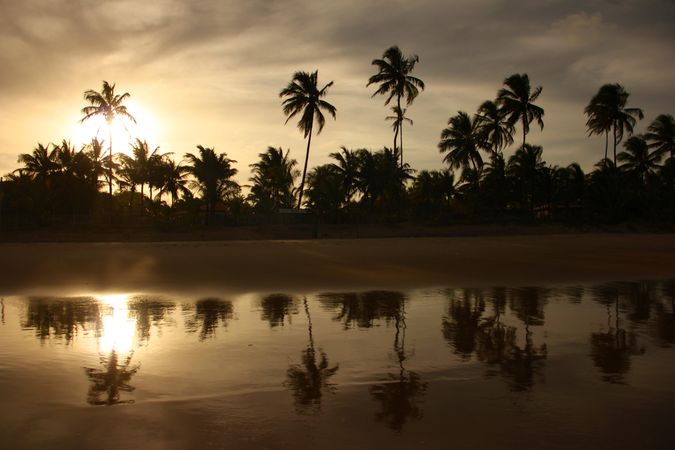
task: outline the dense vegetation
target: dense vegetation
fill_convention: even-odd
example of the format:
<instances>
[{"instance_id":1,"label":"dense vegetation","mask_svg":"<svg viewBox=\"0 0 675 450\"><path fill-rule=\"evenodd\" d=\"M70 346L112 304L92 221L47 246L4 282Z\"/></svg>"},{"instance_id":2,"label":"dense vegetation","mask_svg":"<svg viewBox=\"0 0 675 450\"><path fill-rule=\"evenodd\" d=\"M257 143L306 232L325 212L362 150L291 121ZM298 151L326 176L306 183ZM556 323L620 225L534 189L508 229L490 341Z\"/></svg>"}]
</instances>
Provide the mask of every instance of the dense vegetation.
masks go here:
<instances>
[{"instance_id":1,"label":"dense vegetation","mask_svg":"<svg viewBox=\"0 0 675 450\"><path fill-rule=\"evenodd\" d=\"M232 178L237 174L236 161L210 147L200 145L180 161L139 139L132 143L129 154L112 152L112 132L106 143L96 138L78 149L65 140L59 144L37 144L33 151L19 156L20 167L4 177L0 185L0 223L5 229L73 223L96 224L122 223L215 224L277 223L284 216L296 221L318 220L341 223L415 221L430 223L525 220L554 220L578 224L641 220L671 222L675 215L675 122L671 114L660 114L648 127L645 135L633 135L635 124L644 117L642 109L628 106L629 94L621 84L603 84L584 109L589 135L605 135L604 156L588 174L576 163L563 167L546 164L542 147L527 141L532 122L544 129L544 110L535 104L543 87L532 87L527 73L508 76L494 99L483 102L474 114L458 111L441 132L438 147L446 169L414 171L403 159L403 124L413 125L401 103L410 106L426 85L411 74L420 58L404 56L398 47L392 47L372 63L378 70L367 82L378 87L372 96L385 95L385 106L395 99L392 117L393 145L377 150L340 148L329 155L333 162L307 170L312 136L321 132L326 122L324 113L336 118L337 109L325 100L332 81L319 88L317 72L297 72L280 94L287 121L299 116L298 127L308 141L302 172L288 151L270 146L261 153L253 165L246 192ZM110 126L114 120L134 120L123 104L130 94L115 94L115 85L104 82L101 92L86 90L82 122L100 115ZM504 150L514 145L515 136L522 133L522 141L509 158L504 157ZM302 207L313 214L289 214Z\"/></svg>"}]
</instances>

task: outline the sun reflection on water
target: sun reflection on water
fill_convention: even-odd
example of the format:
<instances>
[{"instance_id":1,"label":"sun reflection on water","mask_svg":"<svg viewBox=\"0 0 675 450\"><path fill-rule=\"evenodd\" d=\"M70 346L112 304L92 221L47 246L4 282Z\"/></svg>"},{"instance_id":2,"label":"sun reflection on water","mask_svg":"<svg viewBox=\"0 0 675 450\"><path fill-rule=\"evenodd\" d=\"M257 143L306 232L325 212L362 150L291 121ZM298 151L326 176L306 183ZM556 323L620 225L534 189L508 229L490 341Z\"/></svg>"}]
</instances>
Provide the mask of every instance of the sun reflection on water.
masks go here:
<instances>
[{"instance_id":1,"label":"sun reflection on water","mask_svg":"<svg viewBox=\"0 0 675 450\"><path fill-rule=\"evenodd\" d=\"M135 320L130 317L128 307L129 294L115 294L111 295L104 295L96 297L103 306L107 306L107 311L103 311L102 318L103 329L99 339L99 352L108 353L114 351L123 354L132 350L133 346L135 327Z\"/></svg>"}]
</instances>

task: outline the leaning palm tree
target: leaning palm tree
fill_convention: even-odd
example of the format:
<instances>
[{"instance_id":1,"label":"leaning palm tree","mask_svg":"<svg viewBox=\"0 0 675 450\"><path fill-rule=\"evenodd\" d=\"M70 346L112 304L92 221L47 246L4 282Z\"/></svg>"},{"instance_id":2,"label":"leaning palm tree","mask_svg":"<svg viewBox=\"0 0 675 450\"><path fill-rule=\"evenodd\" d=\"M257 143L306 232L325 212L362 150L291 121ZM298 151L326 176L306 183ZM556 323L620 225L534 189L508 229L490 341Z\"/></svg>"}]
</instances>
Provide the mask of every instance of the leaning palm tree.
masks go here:
<instances>
[{"instance_id":1,"label":"leaning palm tree","mask_svg":"<svg viewBox=\"0 0 675 450\"><path fill-rule=\"evenodd\" d=\"M110 85L107 81L103 81L101 93L90 89L84 92L84 98L90 105L83 107L81 111L84 115L80 121L82 123L94 117L103 117L108 125L109 137L109 165L108 169L109 193L112 200L112 186L113 180L112 171L113 165L112 148L113 144L112 133L112 123L117 118L125 118L135 123L135 118L127 111L127 107L123 104L125 100L129 98L130 93L119 94L115 94L115 84Z\"/></svg>"},{"instance_id":2,"label":"leaning palm tree","mask_svg":"<svg viewBox=\"0 0 675 450\"><path fill-rule=\"evenodd\" d=\"M315 119L318 125L317 135L321 132L325 124L324 111L328 113L335 119L336 115L336 107L322 99L326 94L329 87L333 85L332 81L319 90L318 85L318 70L311 73L299 71L295 73L290 83L279 94L280 99L285 97L282 103L284 113L287 117L286 124L292 118L301 113L301 117L297 125L307 139L307 148L299 194L297 209L301 207L312 135Z\"/></svg>"},{"instance_id":3,"label":"leaning palm tree","mask_svg":"<svg viewBox=\"0 0 675 450\"><path fill-rule=\"evenodd\" d=\"M505 111L492 101L489 100L482 103L479 108L476 118L478 122L479 130L484 140L490 144L492 152L497 153L501 153L504 148L513 143L514 126L508 122Z\"/></svg>"},{"instance_id":4,"label":"leaning palm tree","mask_svg":"<svg viewBox=\"0 0 675 450\"><path fill-rule=\"evenodd\" d=\"M670 158L675 158L675 121L672 115L668 114L661 114L649 125L648 132L645 136L645 138L649 143L649 145L659 156L661 158L669 154Z\"/></svg>"},{"instance_id":5,"label":"leaning palm tree","mask_svg":"<svg viewBox=\"0 0 675 450\"><path fill-rule=\"evenodd\" d=\"M451 117L448 122L449 126L444 129L441 134L441 140L438 145L439 151L442 153L447 152L444 158L444 162L449 164L453 168L461 168L466 169L471 164L474 170L482 169L483 161L479 150L489 150L488 146L483 136L480 132L478 120L472 118L465 112L459 111L457 115Z\"/></svg>"},{"instance_id":6,"label":"leaning palm tree","mask_svg":"<svg viewBox=\"0 0 675 450\"><path fill-rule=\"evenodd\" d=\"M413 121L409 118L405 116L407 109L405 108L402 109L397 106L391 108L394 115L392 116L387 116L385 120L392 120L392 128L394 131L394 144L393 148L397 150L397 139L400 135L400 148L402 148L403 130L403 125L404 121L410 123L408 124L413 125Z\"/></svg>"},{"instance_id":7,"label":"leaning palm tree","mask_svg":"<svg viewBox=\"0 0 675 450\"><path fill-rule=\"evenodd\" d=\"M378 84L378 88L372 96L381 95L388 95L384 105L388 105L393 98L396 96L398 112L402 111L401 106L401 99L405 97L407 105L410 105L419 94L420 90L424 90L425 86L424 82L420 79L410 75L419 59L417 55L406 57L404 56L398 46L392 46L385 51L381 59L376 59L372 61L372 65L378 66L378 72L369 78L367 85ZM401 149L400 147L401 164L403 164L402 123L399 129L401 137ZM393 150L397 149L396 142Z\"/></svg>"},{"instance_id":8,"label":"leaning palm tree","mask_svg":"<svg viewBox=\"0 0 675 450\"><path fill-rule=\"evenodd\" d=\"M206 207L206 223L215 213L215 206L224 187L233 187L237 184L230 178L236 174L238 170L230 166L237 161L229 159L225 153L217 155L213 148L204 147L198 144L199 156L189 153L185 155L188 172L193 175L195 179L191 182L191 186L197 190L202 192Z\"/></svg>"},{"instance_id":9,"label":"leaning palm tree","mask_svg":"<svg viewBox=\"0 0 675 450\"><path fill-rule=\"evenodd\" d=\"M528 74L514 74L505 79L503 83L506 87L501 89L498 93L497 100L498 105L503 109L509 124L513 126L518 122L522 122L523 134L523 145L525 145L527 132L528 134L531 121L536 120L542 130L544 126L543 120L544 110L533 103L538 98L542 91L542 86L537 87L532 91Z\"/></svg>"}]
</instances>

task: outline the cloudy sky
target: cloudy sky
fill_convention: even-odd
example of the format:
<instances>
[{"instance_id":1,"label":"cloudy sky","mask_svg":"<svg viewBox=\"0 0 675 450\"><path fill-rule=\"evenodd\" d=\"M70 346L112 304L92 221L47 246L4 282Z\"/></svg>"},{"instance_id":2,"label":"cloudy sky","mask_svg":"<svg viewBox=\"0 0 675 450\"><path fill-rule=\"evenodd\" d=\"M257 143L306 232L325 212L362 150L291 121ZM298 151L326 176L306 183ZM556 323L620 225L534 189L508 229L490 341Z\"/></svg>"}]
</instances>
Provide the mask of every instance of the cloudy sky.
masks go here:
<instances>
[{"instance_id":1,"label":"cloudy sky","mask_svg":"<svg viewBox=\"0 0 675 450\"><path fill-rule=\"evenodd\" d=\"M248 167L267 146L290 148L292 156L302 161L305 142L293 123L285 125L278 95L296 70L319 71L319 83L335 81L326 99L338 108L338 115L313 142L310 166L324 163L338 147L378 149L392 141L383 97L371 98L374 88L365 85L374 68L370 62L391 45L398 45L405 54L419 54L420 61L414 73L428 85L407 112L415 124L405 130L405 158L415 169L439 169L443 162L436 145L449 116L460 110L474 112L482 101L493 98L508 74L528 72L533 85L544 86L538 104L545 109L543 133L534 127L527 141L543 146L546 161L563 166L577 160L587 171L603 154L604 140L599 137L587 138L583 108L602 83L619 82L631 93L629 105L643 108L646 118L636 127L639 133L660 113L675 113L675 0L422 0L408 1L386 0L212 0L190 1L168 0L0 0L0 175L17 168L17 154L29 152L38 144L70 139L79 144L85 134L78 124L85 89L100 89L102 80L117 83L117 91L131 93L129 106L151 143L180 157L200 144L213 147L238 161L241 183L249 177Z\"/></svg>"}]
</instances>

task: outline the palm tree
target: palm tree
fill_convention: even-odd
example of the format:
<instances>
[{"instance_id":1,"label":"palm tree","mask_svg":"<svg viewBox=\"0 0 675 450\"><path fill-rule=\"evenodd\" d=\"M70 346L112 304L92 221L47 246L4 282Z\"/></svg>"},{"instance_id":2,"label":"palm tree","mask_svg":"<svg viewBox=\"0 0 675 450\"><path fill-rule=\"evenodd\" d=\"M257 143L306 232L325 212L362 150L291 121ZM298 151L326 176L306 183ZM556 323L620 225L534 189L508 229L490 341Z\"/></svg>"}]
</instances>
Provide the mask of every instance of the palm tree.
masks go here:
<instances>
[{"instance_id":1,"label":"palm tree","mask_svg":"<svg viewBox=\"0 0 675 450\"><path fill-rule=\"evenodd\" d=\"M188 181L185 177L189 171L187 167L181 164L176 164L176 162L168 158L163 161L161 168L162 178L161 186L159 187L158 198L168 193L171 197L171 206L173 206L181 193L184 197L189 197L191 194L187 186Z\"/></svg>"},{"instance_id":2,"label":"palm tree","mask_svg":"<svg viewBox=\"0 0 675 450\"><path fill-rule=\"evenodd\" d=\"M407 109L405 108L402 109L397 106L391 108L395 115L386 117L385 120L392 120L392 128L394 131L394 144L393 148L396 149L397 147L397 139L399 135L401 141L400 148L402 148L403 130L403 124L405 120L411 125L413 125L413 121L409 118L405 116Z\"/></svg>"},{"instance_id":3,"label":"palm tree","mask_svg":"<svg viewBox=\"0 0 675 450\"><path fill-rule=\"evenodd\" d=\"M214 216L216 204L223 189L229 187L233 187L237 183L229 179L237 173L237 169L231 167L231 163L236 163L236 161L229 159L225 153L217 155L213 148L204 147L201 145L196 145L199 152L199 157L191 153L187 153L184 158L188 161L187 171L197 179L191 182L191 187L201 192L203 196L206 206L206 223Z\"/></svg>"},{"instance_id":4,"label":"palm tree","mask_svg":"<svg viewBox=\"0 0 675 450\"><path fill-rule=\"evenodd\" d=\"M33 150L32 154L20 154L17 161L24 164L26 172L28 175L35 179L40 180L44 187L46 187L47 180L58 168L57 158L58 152L57 147L53 148L50 152L49 148L50 144L46 145L38 143L37 147Z\"/></svg>"},{"instance_id":5,"label":"palm tree","mask_svg":"<svg viewBox=\"0 0 675 450\"><path fill-rule=\"evenodd\" d=\"M341 151L332 153L329 156L337 161L333 165L338 173L339 173L342 184L345 197L344 201L346 206L349 203L356 190L356 182L358 174L358 169L359 161L357 151L349 150L344 146L340 147Z\"/></svg>"},{"instance_id":6,"label":"palm tree","mask_svg":"<svg viewBox=\"0 0 675 450\"><path fill-rule=\"evenodd\" d=\"M491 145L492 152L497 153L501 153L503 149L513 143L513 139L514 127L508 121L504 110L498 106L495 102L488 100L481 104L475 119L478 121L479 131L483 140Z\"/></svg>"},{"instance_id":7,"label":"palm tree","mask_svg":"<svg viewBox=\"0 0 675 450\"><path fill-rule=\"evenodd\" d=\"M631 135L637 120L641 119L645 116L640 108L627 108L626 106L629 94L624 87L616 83L603 85L587 107L585 111L589 118L587 122L587 126L589 130L589 134L598 134L605 132L607 142L609 129L613 129L613 141L614 163L616 166L616 147L622 140L625 132Z\"/></svg>"},{"instance_id":8,"label":"palm tree","mask_svg":"<svg viewBox=\"0 0 675 450\"><path fill-rule=\"evenodd\" d=\"M508 164L506 170L508 175L514 178L517 184L520 184L523 197L523 202L528 205L531 210L533 206L537 183L546 164L542 159L543 149L541 146L526 144L515 152L515 154L509 158Z\"/></svg>"},{"instance_id":9,"label":"palm tree","mask_svg":"<svg viewBox=\"0 0 675 450\"><path fill-rule=\"evenodd\" d=\"M94 137L86 147L86 151L92 164L90 178L97 191L100 185L99 180L100 175L104 175L106 173L106 169L104 166L102 154L103 154L103 143Z\"/></svg>"},{"instance_id":10,"label":"palm tree","mask_svg":"<svg viewBox=\"0 0 675 450\"><path fill-rule=\"evenodd\" d=\"M661 114L652 122L648 128L648 132L645 136L645 138L649 143L649 147L654 149L657 154L661 157L669 154L671 158L675 158L675 121L672 115L668 114Z\"/></svg>"},{"instance_id":11,"label":"palm tree","mask_svg":"<svg viewBox=\"0 0 675 450\"><path fill-rule=\"evenodd\" d=\"M619 153L618 157L619 161L625 162L619 168L634 175L643 185L646 183L648 174L655 172L658 167L658 161L661 155L656 151L650 153L648 144L644 138L639 136L631 136L624 144L625 151Z\"/></svg>"},{"instance_id":12,"label":"palm tree","mask_svg":"<svg viewBox=\"0 0 675 450\"><path fill-rule=\"evenodd\" d=\"M396 112L404 113L396 116L402 116L405 112L401 106L401 99L405 97L407 105L410 105L419 94L420 90L424 90L425 86L424 82L420 79L410 75L419 59L417 55L405 57L397 46L392 46L383 53L382 59L376 59L372 61L372 65L378 66L378 72L369 78L367 85L378 84L378 88L372 96L373 97L379 94L388 95L384 105L388 105L395 95L397 101ZM399 124L400 142L400 148L401 164L403 164L403 153L402 122ZM396 142L394 142L394 150L397 149Z\"/></svg>"},{"instance_id":13,"label":"palm tree","mask_svg":"<svg viewBox=\"0 0 675 450\"><path fill-rule=\"evenodd\" d=\"M90 104L80 110L84 116L80 121L82 123L93 117L103 117L108 125L109 137L109 165L108 170L109 192L112 201L112 186L113 178L112 173L113 165L112 148L113 144L112 133L112 123L117 118L125 118L135 123L135 118L127 111L127 107L122 103L131 96L129 93L119 94L115 94L115 84L111 85L104 79L101 92L98 92L90 89L84 92L84 99Z\"/></svg>"},{"instance_id":14,"label":"palm tree","mask_svg":"<svg viewBox=\"0 0 675 450\"><path fill-rule=\"evenodd\" d=\"M526 136L529 131L529 125L535 119L543 131L544 124L542 118L544 115L544 110L533 103L538 98L542 91L542 86L537 87L532 91L528 74L514 74L505 79L503 83L506 87L501 89L498 93L497 100L498 105L502 108L509 124L512 126L519 121L522 122L523 132L523 146L526 141Z\"/></svg>"},{"instance_id":15,"label":"palm tree","mask_svg":"<svg viewBox=\"0 0 675 450\"><path fill-rule=\"evenodd\" d=\"M440 153L448 152L444 158L444 162L449 164L453 168L461 168L465 169L471 164L474 170L480 170L483 164L483 160L479 150L490 150L480 131L480 123L476 118L472 119L466 112L459 111L457 115L451 117L448 122L449 126L444 129L441 134L441 140L438 145Z\"/></svg>"},{"instance_id":16,"label":"palm tree","mask_svg":"<svg viewBox=\"0 0 675 450\"><path fill-rule=\"evenodd\" d=\"M285 124L292 118L301 113L301 117L297 125L307 139L307 148L298 200L297 209L301 207L312 135L315 119L318 125L317 135L321 132L325 124L324 110L336 119L336 107L322 99L326 94L329 87L333 85L332 80L322 88L318 90L318 70L310 74L306 72L296 72L288 86L279 93L280 98L286 97L282 104L284 113L287 117Z\"/></svg>"},{"instance_id":17,"label":"palm tree","mask_svg":"<svg viewBox=\"0 0 675 450\"><path fill-rule=\"evenodd\" d=\"M144 185L148 183L150 200L152 200L152 190L153 184L152 175L156 175L153 172L157 171L166 154L159 154L160 146L156 147L154 150L150 151L148 143L137 138L132 145L132 151L134 163L137 174L136 182L141 185L141 211L144 212Z\"/></svg>"},{"instance_id":18,"label":"palm tree","mask_svg":"<svg viewBox=\"0 0 675 450\"><path fill-rule=\"evenodd\" d=\"M260 161L250 165L253 175L249 180L253 183L249 198L253 203L255 207L270 211L276 211L280 208L292 208L294 200L294 182L299 173L295 168L297 161L289 157L290 151L285 152L280 148L268 147L266 152L258 154Z\"/></svg>"}]
</instances>

